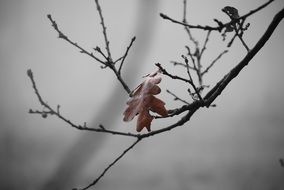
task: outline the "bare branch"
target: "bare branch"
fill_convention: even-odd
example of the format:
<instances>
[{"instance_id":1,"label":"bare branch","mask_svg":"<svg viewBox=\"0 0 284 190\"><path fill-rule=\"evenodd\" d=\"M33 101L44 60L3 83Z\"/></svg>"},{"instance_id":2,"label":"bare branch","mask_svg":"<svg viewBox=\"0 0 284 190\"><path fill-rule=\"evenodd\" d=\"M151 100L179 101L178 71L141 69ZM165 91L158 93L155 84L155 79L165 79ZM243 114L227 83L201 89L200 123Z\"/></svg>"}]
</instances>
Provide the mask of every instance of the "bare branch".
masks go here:
<instances>
[{"instance_id":1,"label":"bare branch","mask_svg":"<svg viewBox=\"0 0 284 190\"><path fill-rule=\"evenodd\" d=\"M190 40L194 43L195 47L198 48L198 41L195 40L192 35L189 28L186 26L184 28L186 31L188 35ZM184 0L183 3L183 23L188 23L186 18L187 16L187 0Z\"/></svg>"},{"instance_id":2,"label":"bare branch","mask_svg":"<svg viewBox=\"0 0 284 190\"><path fill-rule=\"evenodd\" d=\"M191 85L195 91L195 92L197 95L200 101L204 101L203 100L199 92L194 83L190 73L189 68L188 60L185 56L181 56L184 58L185 64L187 65L186 69L187 67L187 73L191 82L192 82Z\"/></svg>"},{"instance_id":3,"label":"bare branch","mask_svg":"<svg viewBox=\"0 0 284 190\"><path fill-rule=\"evenodd\" d=\"M266 31L257 43L248 53L239 64L235 67L218 82L207 94L204 98L206 106L210 106L210 105L222 92L232 79L234 79L239 73L251 60L265 44L267 42L274 31L283 18L284 16L284 7L282 10L275 15L272 21L268 27Z\"/></svg>"},{"instance_id":4,"label":"bare branch","mask_svg":"<svg viewBox=\"0 0 284 190\"><path fill-rule=\"evenodd\" d=\"M60 106L58 105L55 111L55 109L54 109L44 101L40 94L38 90L34 79L33 73L30 69L29 71L28 69L27 74L30 79L32 83L32 86L37 97L40 103L43 107L44 108L48 110L46 111L33 110L31 109L30 108L29 113L34 114L38 114L42 115L42 117L46 118L48 114L49 115L54 115L58 117L58 118L62 120L66 123L70 125L70 126L79 130L84 130L98 132L109 133L109 134L125 136L134 137L138 138L141 135L137 134L127 133L116 131L109 130L105 129L101 124L99 127L100 128L89 128L86 126L86 122L84 125L78 125L72 122L61 114L60 115L59 108Z\"/></svg>"},{"instance_id":5,"label":"bare branch","mask_svg":"<svg viewBox=\"0 0 284 190\"><path fill-rule=\"evenodd\" d=\"M48 13L47 17L51 22L54 29L58 32L59 36L59 38L63 39L80 50L80 53L83 53L91 57L102 64L107 66L106 63L101 60L95 56L94 57L93 53L89 52L83 48L75 42L71 41L58 27L57 23L53 20L51 15L49 14Z\"/></svg>"},{"instance_id":6,"label":"bare branch","mask_svg":"<svg viewBox=\"0 0 284 190\"><path fill-rule=\"evenodd\" d=\"M194 56L191 52L189 47L187 46L184 47L186 48L188 52L187 55L190 56L193 66L193 68L196 72L198 69L196 65L196 63L194 57ZM196 50L198 48L197 46Z\"/></svg>"},{"instance_id":7,"label":"bare branch","mask_svg":"<svg viewBox=\"0 0 284 190\"><path fill-rule=\"evenodd\" d=\"M214 65L222 56L228 52L228 50L225 50L219 54L212 62L201 74L202 76L208 72Z\"/></svg>"},{"instance_id":8,"label":"bare branch","mask_svg":"<svg viewBox=\"0 0 284 190\"><path fill-rule=\"evenodd\" d=\"M136 37L134 36L131 40L130 45L128 46L126 51L123 57L122 56L122 60L119 67L118 72L120 75L122 67L126 57L127 57L128 53L128 52L133 44L134 40L135 42Z\"/></svg>"},{"instance_id":9,"label":"bare branch","mask_svg":"<svg viewBox=\"0 0 284 190\"><path fill-rule=\"evenodd\" d=\"M87 186L83 188L79 189L80 190L86 190L93 186L95 186L99 181L107 172L110 168L114 166L126 153L132 149L133 149L134 146L139 142L140 142L141 139L139 137L135 142L121 153L112 163L107 166L109 167L106 167L102 173L91 183Z\"/></svg>"},{"instance_id":10,"label":"bare branch","mask_svg":"<svg viewBox=\"0 0 284 190\"><path fill-rule=\"evenodd\" d=\"M182 25L188 27L192 29L199 29L206 30L210 30L215 31L213 30L219 31L220 29L220 27L213 27L206 25L207 26L197 25L192 25L178 21L174 19L173 19L166 15L162 13L160 13L160 15L163 19L168 20L169 20L174 23Z\"/></svg>"},{"instance_id":11,"label":"bare branch","mask_svg":"<svg viewBox=\"0 0 284 190\"><path fill-rule=\"evenodd\" d=\"M168 89L165 91L174 97L174 100L177 100L182 102L186 104L190 104L188 102L182 99L175 94L169 90Z\"/></svg>"},{"instance_id":12,"label":"bare branch","mask_svg":"<svg viewBox=\"0 0 284 190\"><path fill-rule=\"evenodd\" d=\"M269 0L269 1L265 3L257 8L238 18L239 19L231 20L231 21L224 24L220 24L219 26L215 27L210 26L206 25L205 26L197 25L192 25L182 22L176 20L171 18L168 16L162 13L160 13L160 15L163 19L168 20L169 20L174 23L189 27L189 28L196 29L208 30L215 31L219 31L219 32L224 28L228 26L236 23L243 19L245 19L250 16L254 14L267 6L275 0Z\"/></svg>"},{"instance_id":13,"label":"bare branch","mask_svg":"<svg viewBox=\"0 0 284 190\"><path fill-rule=\"evenodd\" d=\"M211 32L210 29L207 33L205 41L200 53L200 58L202 56L206 48L207 43L208 43Z\"/></svg>"},{"instance_id":14,"label":"bare branch","mask_svg":"<svg viewBox=\"0 0 284 190\"><path fill-rule=\"evenodd\" d=\"M102 26L103 32L105 43L105 47L108 55L108 59L106 59L110 62L112 62L111 52L110 50L109 43L110 43L107 36L106 27L104 22L104 18L102 14L102 10L101 8L98 0L95 0L96 6L101 20L101 24Z\"/></svg>"},{"instance_id":15,"label":"bare branch","mask_svg":"<svg viewBox=\"0 0 284 190\"><path fill-rule=\"evenodd\" d=\"M171 130L179 126L181 126L185 123L190 120L191 116L200 108L206 106L206 107L210 107L211 103L220 95L233 78L235 78L239 73L251 60L258 52L264 45L268 40L284 16L284 9L281 10L281 11L276 14L273 20L266 31L257 43L250 51L241 62L219 81L206 95L203 100L204 100L204 102L200 101L196 101L191 104L182 106L182 107L176 110L174 110L171 112L178 114L188 111L188 113L177 122L176 123L164 128L150 132L146 134L141 135L140 138L144 138L148 137ZM155 64L159 67L161 65L159 64Z\"/></svg>"},{"instance_id":16,"label":"bare branch","mask_svg":"<svg viewBox=\"0 0 284 190\"><path fill-rule=\"evenodd\" d=\"M192 81L189 80L178 76L177 75L173 75L169 73L162 67L160 63L156 63L155 65L161 70L162 74L163 74L173 79L176 79L187 83L192 84Z\"/></svg>"}]
</instances>

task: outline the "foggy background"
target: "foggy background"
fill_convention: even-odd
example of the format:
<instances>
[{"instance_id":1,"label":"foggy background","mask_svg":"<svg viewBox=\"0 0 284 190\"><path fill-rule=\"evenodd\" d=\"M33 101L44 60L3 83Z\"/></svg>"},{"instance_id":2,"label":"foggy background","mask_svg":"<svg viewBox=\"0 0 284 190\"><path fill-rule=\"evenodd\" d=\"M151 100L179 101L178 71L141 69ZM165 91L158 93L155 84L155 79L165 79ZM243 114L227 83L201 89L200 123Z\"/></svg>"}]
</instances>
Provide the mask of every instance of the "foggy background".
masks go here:
<instances>
[{"instance_id":1,"label":"foggy background","mask_svg":"<svg viewBox=\"0 0 284 190\"><path fill-rule=\"evenodd\" d=\"M114 160L135 139L123 137L79 131L72 128L55 117L44 119L37 115L28 114L29 109L42 109L34 93L26 73L26 69L32 69L41 95L52 106L61 105L61 113L76 123L81 124L86 121L90 127L102 123L106 128L130 132L135 132L136 120L129 123L122 123L122 115L128 97L111 71L100 69L100 65L58 37L45 15L51 14L61 29L68 37L89 50L99 45L104 50L104 41L99 18L94 1L56 0L43 1L35 0L2 0L0 4L0 158L0 188L9 190L68 189L85 186L98 176L108 164ZM98 184L97 189L137 190L152 189L209 190L226 189L235 190L254 189L279 190L284 188L284 169L280 167L279 158L284 158L284 116L283 58L284 40L284 25L282 21L270 39L252 61L228 87L216 101L217 107L199 110L186 125L169 132L142 141L111 169ZM141 76L156 70L154 63L159 62L173 73L186 76L186 72L181 68L172 66L171 60L181 61L180 55L186 52L184 48L189 42L183 27L161 19L158 13L163 12L173 18L182 20L182 0L100 0L102 7L113 57L118 59L124 52L134 34L137 38L125 62L123 75L132 90L141 82ZM253 0L246 1L234 0L229 2L224 0L209 1L201 0L188 0L188 21L193 24L214 25L213 18L226 21L228 19L221 9L228 5L236 7L241 15L267 1ZM277 0L268 7L248 19L251 25L244 37L249 47L253 46L264 32L276 12L283 8L284 4L283 0ZM246 50L237 39L229 53L224 56L205 78L205 84L213 85L246 55ZM165 101L168 109L181 106L164 90L168 89L187 99L186 85L163 77L161 98ZM225 45L218 33L213 33L202 63L209 63L224 49ZM156 129L175 122L176 118L163 121L153 121L152 129ZM206 33L192 30L193 35L203 44Z\"/></svg>"}]
</instances>

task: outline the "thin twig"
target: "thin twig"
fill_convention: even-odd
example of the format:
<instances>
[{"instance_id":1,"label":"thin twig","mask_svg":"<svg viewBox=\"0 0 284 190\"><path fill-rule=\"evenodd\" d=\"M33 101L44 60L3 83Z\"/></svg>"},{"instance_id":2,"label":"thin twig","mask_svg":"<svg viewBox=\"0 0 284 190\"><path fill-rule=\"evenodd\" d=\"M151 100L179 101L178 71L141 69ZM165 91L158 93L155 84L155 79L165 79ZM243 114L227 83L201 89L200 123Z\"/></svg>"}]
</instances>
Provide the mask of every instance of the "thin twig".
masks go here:
<instances>
[{"instance_id":1,"label":"thin twig","mask_svg":"<svg viewBox=\"0 0 284 190\"><path fill-rule=\"evenodd\" d=\"M241 42L247 51L248 53L250 50L250 49L243 39L242 36L239 35L239 32L238 34L236 30L236 33Z\"/></svg>"},{"instance_id":2,"label":"thin twig","mask_svg":"<svg viewBox=\"0 0 284 190\"><path fill-rule=\"evenodd\" d=\"M231 47L231 46L235 39L238 35L238 34L240 30L243 34L244 27L243 29L243 25L245 21L245 19L242 19L239 24L239 29L238 27L236 31L235 29L235 34L234 35L227 45L228 48ZM242 37L242 33L240 36Z\"/></svg>"},{"instance_id":3,"label":"thin twig","mask_svg":"<svg viewBox=\"0 0 284 190\"><path fill-rule=\"evenodd\" d=\"M140 142L141 139L139 137L135 142L121 153L112 163L108 165L100 175L91 183L85 187L80 189L81 190L86 190L93 186L95 186L99 181L106 173L109 169L115 165L126 153L132 149L133 149L134 146L139 142Z\"/></svg>"},{"instance_id":4,"label":"thin twig","mask_svg":"<svg viewBox=\"0 0 284 190\"><path fill-rule=\"evenodd\" d=\"M163 74L173 79L179 80L190 84L193 82L189 80L178 76L177 75L173 75L169 73L167 72L169 71L167 71L162 67L160 63L156 63L155 65L159 68L162 73Z\"/></svg>"},{"instance_id":5,"label":"thin twig","mask_svg":"<svg viewBox=\"0 0 284 190\"><path fill-rule=\"evenodd\" d=\"M160 13L160 16L164 19L169 20L174 23L183 25L193 29L211 30L212 31L219 31L219 32L224 28L228 26L236 23L240 20L245 19L255 13L266 7L268 5L274 1L275 0L269 0L269 1L265 3L257 8L240 17L239 18L218 26L216 28L216 26L214 27L206 25L205 26L197 25L192 25L178 21L174 19L173 19L166 15L162 13Z\"/></svg>"},{"instance_id":6,"label":"thin twig","mask_svg":"<svg viewBox=\"0 0 284 190\"><path fill-rule=\"evenodd\" d=\"M243 26L245 19L243 19L239 21L234 24L231 25L231 28L232 26L235 32L235 35L239 38L241 42L248 52L250 51L248 50L250 50L248 46L243 39L242 35L243 33ZM225 11L225 9L222 9L223 12L228 15L231 19L231 20L235 20L235 18L233 16L232 17L228 11ZM242 33L239 33L240 32Z\"/></svg>"},{"instance_id":7,"label":"thin twig","mask_svg":"<svg viewBox=\"0 0 284 190\"><path fill-rule=\"evenodd\" d=\"M78 125L72 122L61 114L60 114L58 105L56 109L54 109L44 101L40 94L35 82L32 70L28 69L27 74L30 79L32 83L32 86L37 97L40 103L43 107L44 108L48 110L49 111L42 111L29 109L29 113L34 114L40 114L44 117L47 117L48 113L50 115L54 115L68 124L72 127L73 127L80 130L84 130L98 132L109 133L109 134L125 136L134 137L138 138L141 135L137 134L127 133L116 131L109 130L105 129L101 124L99 127L100 128L89 128L85 125L87 124L82 125Z\"/></svg>"},{"instance_id":8,"label":"thin twig","mask_svg":"<svg viewBox=\"0 0 284 190\"><path fill-rule=\"evenodd\" d=\"M222 56L228 52L228 50L225 50L219 54L211 63L201 74L202 76L210 70L214 65Z\"/></svg>"},{"instance_id":9,"label":"thin twig","mask_svg":"<svg viewBox=\"0 0 284 190\"><path fill-rule=\"evenodd\" d=\"M192 35L189 28L186 26L184 27L188 35L190 40L194 43L195 47L198 48L198 41L195 40ZM183 3L183 21L184 23L188 23L186 18L187 16L187 0L184 0Z\"/></svg>"},{"instance_id":10,"label":"thin twig","mask_svg":"<svg viewBox=\"0 0 284 190\"><path fill-rule=\"evenodd\" d=\"M165 91L174 97L174 100L177 100L182 102L186 104L191 104L186 101L182 99L175 94L169 90L168 89Z\"/></svg>"},{"instance_id":11,"label":"thin twig","mask_svg":"<svg viewBox=\"0 0 284 190\"><path fill-rule=\"evenodd\" d=\"M53 27L58 33L59 36L58 37L65 40L66 41L80 50L80 52L85 54L91 57L102 64L106 66L107 66L106 63L101 60L95 56L94 57L93 53L89 52L83 48L75 42L71 41L59 28L56 22L54 21L56 20L53 20L51 15L49 14L48 13L47 17L51 22Z\"/></svg>"},{"instance_id":12,"label":"thin twig","mask_svg":"<svg viewBox=\"0 0 284 190\"><path fill-rule=\"evenodd\" d=\"M166 15L162 13L160 13L160 15L163 19L168 20L169 20L174 23L182 25L188 27L192 29L196 29L209 30L213 30L211 31L216 30L216 31L220 30L219 27L213 27L206 25L207 26L197 25L192 25L178 21L174 19L173 19Z\"/></svg>"},{"instance_id":13,"label":"thin twig","mask_svg":"<svg viewBox=\"0 0 284 190\"><path fill-rule=\"evenodd\" d=\"M127 57L128 53L128 52L133 44L134 40L135 42L136 37L134 36L131 40L130 45L128 46L126 51L123 57L122 56L122 60L119 67L118 72L120 75L122 67L126 57Z\"/></svg>"},{"instance_id":14,"label":"thin twig","mask_svg":"<svg viewBox=\"0 0 284 190\"><path fill-rule=\"evenodd\" d=\"M190 56L193 66L194 70L197 71L198 69L196 65L195 58L193 57L195 57L191 52L189 47L187 46L184 47L186 48L188 52L187 55ZM195 48L198 49L198 47Z\"/></svg>"},{"instance_id":15,"label":"thin twig","mask_svg":"<svg viewBox=\"0 0 284 190\"><path fill-rule=\"evenodd\" d=\"M170 63L171 63L175 66L182 66L186 68L188 66L185 64L180 62L174 61L170 61ZM189 69L195 70L195 68L189 65L189 67L188 65Z\"/></svg>"},{"instance_id":16,"label":"thin twig","mask_svg":"<svg viewBox=\"0 0 284 190\"><path fill-rule=\"evenodd\" d=\"M104 38L105 42L105 46L108 56L108 61L111 62L112 62L111 52L110 50L109 43L110 43L107 36L106 27L104 22L104 18L102 14L102 10L101 8L98 0L95 0L96 5L100 18L103 31Z\"/></svg>"},{"instance_id":17,"label":"thin twig","mask_svg":"<svg viewBox=\"0 0 284 190\"><path fill-rule=\"evenodd\" d=\"M190 73L189 68L188 60L185 56L181 56L184 58L185 64L187 65L186 69L187 67L187 73L191 82L192 82L191 85L192 86L200 101L204 101L203 100L199 92L194 83Z\"/></svg>"},{"instance_id":18,"label":"thin twig","mask_svg":"<svg viewBox=\"0 0 284 190\"><path fill-rule=\"evenodd\" d=\"M206 38L204 44L202 48L199 56L201 57L203 54L206 48L207 43L208 43L211 32L210 29L207 33Z\"/></svg>"},{"instance_id":19,"label":"thin twig","mask_svg":"<svg viewBox=\"0 0 284 190\"><path fill-rule=\"evenodd\" d=\"M106 60L108 60L107 56L103 53L101 49L97 46L98 47L94 48L94 50L101 54L105 59Z\"/></svg>"}]
</instances>

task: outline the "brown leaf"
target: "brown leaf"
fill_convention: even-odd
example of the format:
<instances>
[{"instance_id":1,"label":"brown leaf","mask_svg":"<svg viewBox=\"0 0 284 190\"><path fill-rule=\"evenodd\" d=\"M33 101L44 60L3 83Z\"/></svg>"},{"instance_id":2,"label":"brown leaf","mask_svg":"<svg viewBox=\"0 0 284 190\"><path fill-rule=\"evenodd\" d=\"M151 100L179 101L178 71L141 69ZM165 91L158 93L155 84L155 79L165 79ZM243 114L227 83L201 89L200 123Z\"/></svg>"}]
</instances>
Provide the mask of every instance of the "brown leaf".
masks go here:
<instances>
[{"instance_id":1,"label":"brown leaf","mask_svg":"<svg viewBox=\"0 0 284 190\"><path fill-rule=\"evenodd\" d=\"M151 123L154 118L150 113L150 111L154 112L164 117L168 115L166 108L164 107L165 103L161 100L153 95L158 95L161 91L160 86L156 86L161 82L161 77L159 71L155 72L146 76L144 82L139 85L131 94L131 96L130 100L126 102L128 106L124 112L124 116L123 120L126 121L131 121L137 114L138 116L136 128L136 129L139 133L144 127L149 131L151 131Z\"/></svg>"}]
</instances>

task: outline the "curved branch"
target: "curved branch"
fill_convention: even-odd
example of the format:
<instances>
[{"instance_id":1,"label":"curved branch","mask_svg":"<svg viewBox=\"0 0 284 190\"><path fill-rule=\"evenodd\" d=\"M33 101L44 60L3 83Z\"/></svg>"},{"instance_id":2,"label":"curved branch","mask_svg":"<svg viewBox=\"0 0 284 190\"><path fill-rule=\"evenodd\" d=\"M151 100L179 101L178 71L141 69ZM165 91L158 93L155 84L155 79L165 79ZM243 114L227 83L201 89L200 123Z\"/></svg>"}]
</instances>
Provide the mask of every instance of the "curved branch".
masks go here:
<instances>
[{"instance_id":1,"label":"curved branch","mask_svg":"<svg viewBox=\"0 0 284 190\"><path fill-rule=\"evenodd\" d=\"M278 25L280 23L284 16L284 8L276 14L268 27L266 31L260 39L256 44L247 54L239 64L235 67L218 82L207 94L204 98L206 106L208 107L222 92L232 79L236 77L239 73L251 60L259 51L265 44L269 39Z\"/></svg>"}]
</instances>

